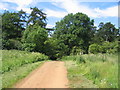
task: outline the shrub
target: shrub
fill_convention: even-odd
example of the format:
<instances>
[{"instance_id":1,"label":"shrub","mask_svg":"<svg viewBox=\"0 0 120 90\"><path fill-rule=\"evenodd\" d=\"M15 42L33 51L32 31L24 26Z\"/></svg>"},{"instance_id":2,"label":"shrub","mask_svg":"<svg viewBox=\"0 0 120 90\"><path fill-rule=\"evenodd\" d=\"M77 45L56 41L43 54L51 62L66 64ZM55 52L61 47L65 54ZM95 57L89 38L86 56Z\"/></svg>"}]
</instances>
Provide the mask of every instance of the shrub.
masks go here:
<instances>
[{"instance_id":1,"label":"shrub","mask_svg":"<svg viewBox=\"0 0 120 90\"><path fill-rule=\"evenodd\" d=\"M6 41L6 45L7 49L14 49L21 50L22 48L22 43L18 40L12 39L8 39L10 40Z\"/></svg>"},{"instance_id":2,"label":"shrub","mask_svg":"<svg viewBox=\"0 0 120 90\"><path fill-rule=\"evenodd\" d=\"M22 46L23 50L27 51L31 51L29 52L34 51L35 51L36 44L32 43L24 43L22 44L23 48Z\"/></svg>"},{"instance_id":3,"label":"shrub","mask_svg":"<svg viewBox=\"0 0 120 90\"><path fill-rule=\"evenodd\" d=\"M106 53L117 53L118 51L119 46L118 45L118 41L114 42L103 42L103 44L102 44L104 47L106 51Z\"/></svg>"},{"instance_id":4,"label":"shrub","mask_svg":"<svg viewBox=\"0 0 120 90\"><path fill-rule=\"evenodd\" d=\"M99 47L101 47L97 44L91 44L89 47L89 53L94 53L95 54L99 52Z\"/></svg>"},{"instance_id":5,"label":"shrub","mask_svg":"<svg viewBox=\"0 0 120 90\"><path fill-rule=\"evenodd\" d=\"M94 53L92 54L101 53L117 53L119 49L118 41L114 42L110 42L106 41L102 43L98 45L99 44L91 44L89 47L89 53Z\"/></svg>"},{"instance_id":6,"label":"shrub","mask_svg":"<svg viewBox=\"0 0 120 90\"><path fill-rule=\"evenodd\" d=\"M84 53L85 53L85 51L81 49L80 48L80 47L73 46L75 47L72 48L71 55L80 55Z\"/></svg>"},{"instance_id":7,"label":"shrub","mask_svg":"<svg viewBox=\"0 0 120 90\"><path fill-rule=\"evenodd\" d=\"M106 50L104 46L103 45L99 45L99 52L102 53L106 53Z\"/></svg>"}]
</instances>

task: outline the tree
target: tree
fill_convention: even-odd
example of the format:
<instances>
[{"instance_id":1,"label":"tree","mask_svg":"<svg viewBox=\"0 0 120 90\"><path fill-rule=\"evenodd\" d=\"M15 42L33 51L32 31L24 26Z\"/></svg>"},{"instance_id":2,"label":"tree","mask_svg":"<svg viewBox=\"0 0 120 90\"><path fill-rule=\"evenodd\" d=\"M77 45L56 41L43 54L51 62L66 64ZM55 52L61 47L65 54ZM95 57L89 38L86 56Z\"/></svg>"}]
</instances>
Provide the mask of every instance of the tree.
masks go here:
<instances>
[{"instance_id":1,"label":"tree","mask_svg":"<svg viewBox=\"0 0 120 90\"><path fill-rule=\"evenodd\" d=\"M6 36L5 34L6 38L10 38L11 39L12 38L21 37L21 33L22 29L21 25L23 25L19 22L21 21L19 15L18 17L18 13L14 13L16 12L12 13L8 12L10 11L6 11L2 16L2 30L4 34L5 32Z\"/></svg>"},{"instance_id":2,"label":"tree","mask_svg":"<svg viewBox=\"0 0 120 90\"><path fill-rule=\"evenodd\" d=\"M112 24L110 23L112 22L108 22L104 24L102 21L99 25L99 29L97 31L95 35L96 41L103 41L101 42L106 41L107 41L111 42L116 40L118 35L119 35L119 30L115 28L116 27Z\"/></svg>"},{"instance_id":3,"label":"tree","mask_svg":"<svg viewBox=\"0 0 120 90\"><path fill-rule=\"evenodd\" d=\"M41 11L43 10L40 10L36 7L32 8L30 8L32 11L30 15L28 17L27 25L33 24L31 25L33 25L37 23L38 24L43 28L45 28L46 24L46 14Z\"/></svg>"},{"instance_id":4,"label":"tree","mask_svg":"<svg viewBox=\"0 0 120 90\"><path fill-rule=\"evenodd\" d=\"M57 22L55 28L56 30L53 36L54 37L56 38L66 45L67 45L69 50L68 49L67 55L69 55L71 51L74 46L80 47L80 49L84 50L87 54L88 49L91 39L93 36L95 30L94 26L93 22L94 24L94 20L90 20L90 18L86 15L82 13L78 13L74 14L70 13L72 14L69 14L62 19L61 21Z\"/></svg>"},{"instance_id":5,"label":"tree","mask_svg":"<svg viewBox=\"0 0 120 90\"><path fill-rule=\"evenodd\" d=\"M27 26L27 22L26 24L28 16L27 15L25 11L21 10L19 12L18 10L18 15L20 18L20 22L19 23L21 24L22 28L25 28Z\"/></svg>"},{"instance_id":6,"label":"tree","mask_svg":"<svg viewBox=\"0 0 120 90\"><path fill-rule=\"evenodd\" d=\"M48 57L49 55L50 59L55 60L59 58L60 58L65 55L68 50L68 47L63 43L59 40L55 39L57 38L49 37L48 40L45 41L45 48L44 52Z\"/></svg>"},{"instance_id":7,"label":"tree","mask_svg":"<svg viewBox=\"0 0 120 90\"><path fill-rule=\"evenodd\" d=\"M5 11L2 15L2 35L3 41L2 39L3 47L3 48L7 48L8 49L9 48L10 49L9 45L8 47L7 44L10 38L11 39L16 39L17 41L17 39L22 37L22 31L24 31L24 26L23 25L25 21L25 15L23 19L23 15L25 14L25 12L21 10L22 11L17 12L19 13L13 12L14 13L7 11Z\"/></svg>"},{"instance_id":8,"label":"tree","mask_svg":"<svg viewBox=\"0 0 120 90\"><path fill-rule=\"evenodd\" d=\"M51 60L52 58L52 60L57 58L57 50L56 52L57 48L57 43L59 42L55 39L51 37L50 37L44 42L45 46L45 50L44 51L46 55L50 57Z\"/></svg>"},{"instance_id":9,"label":"tree","mask_svg":"<svg viewBox=\"0 0 120 90\"><path fill-rule=\"evenodd\" d=\"M2 16L0 12L0 49L2 49Z\"/></svg>"},{"instance_id":10,"label":"tree","mask_svg":"<svg viewBox=\"0 0 120 90\"><path fill-rule=\"evenodd\" d=\"M44 42L47 40L48 34L46 30L37 24L35 24L35 25L27 27L23 34L22 40L23 44L23 49L28 51L32 51L44 53L44 49L45 47Z\"/></svg>"}]
</instances>

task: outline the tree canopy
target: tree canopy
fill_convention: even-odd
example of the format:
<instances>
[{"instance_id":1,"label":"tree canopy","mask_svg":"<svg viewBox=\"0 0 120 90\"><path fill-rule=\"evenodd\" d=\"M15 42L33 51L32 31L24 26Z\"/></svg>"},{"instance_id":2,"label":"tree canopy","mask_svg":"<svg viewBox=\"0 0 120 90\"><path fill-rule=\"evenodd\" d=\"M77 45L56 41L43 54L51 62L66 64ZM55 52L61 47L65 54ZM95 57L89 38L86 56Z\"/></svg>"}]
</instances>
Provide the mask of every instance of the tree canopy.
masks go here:
<instances>
[{"instance_id":1,"label":"tree canopy","mask_svg":"<svg viewBox=\"0 0 120 90\"><path fill-rule=\"evenodd\" d=\"M96 33L96 39L100 41L109 41L110 42L115 41L115 40L119 34L119 30L115 28L116 27L112 24L110 23L112 22L108 22L104 24L102 21L99 25L99 28Z\"/></svg>"},{"instance_id":2,"label":"tree canopy","mask_svg":"<svg viewBox=\"0 0 120 90\"><path fill-rule=\"evenodd\" d=\"M41 10L36 7L32 8L30 8L32 11L30 15L28 17L27 25L33 24L31 25L33 25L37 23L38 24L42 27L45 28L46 24L46 14L41 11L43 10Z\"/></svg>"},{"instance_id":3,"label":"tree canopy","mask_svg":"<svg viewBox=\"0 0 120 90\"><path fill-rule=\"evenodd\" d=\"M55 28L46 28L47 22L47 15L40 9L36 7L32 8L30 8L32 13L28 14L25 11L21 10L17 12L12 12L6 11L1 15L2 19L2 41L3 49L15 49L31 51L43 53L47 55L52 59L56 59L66 55L68 55L72 54L72 55L88 53L106 53L108 52L113 53L117 52L117 49L119 49L118 45L119 41L118 40L120 31L111 22L103 23L105 22L100 22L98 29L94 26L94 20L89 17L85 14L79 12L75 14L71 13L67 15L63 18L60 21L56 22ZM51 35L50 31L54 31Z\"/></svg>"},{"instance_id":4,"label":"tree canopy","mask_svg":"<svg viewBox=\"0 0 120 90\"><path fill-rule=\"evenodd\" d=\"M56 30L53 36L54 37L61 41L62 42L66 45L68 46L69 50L67 54L69 55L71 50L74 46L76 46L84 50L86 51L84 52L87 52L89 44L90 44L91 39L93 36L95 27L94 26L94 20L90 20L90 18L85 14L81 13L71 14L73 13L69 14L62 19L61 21L57 22L55 28L56 26Z\"/></svg>"},{"instance_id":5,"label":"tree canopy","mask_svg":"<svg viewBox=\"0 0 120 90\"><path fill-rule=\"evenodd\" d=\"M39 52L43 53L44 51L44 42L47 40L48 34L46 30L37 24L35 24L35 25L27 27L23 34L22 40L23 44L23 48L24 50L33 51Z\"/></svg>"}]
</instances>

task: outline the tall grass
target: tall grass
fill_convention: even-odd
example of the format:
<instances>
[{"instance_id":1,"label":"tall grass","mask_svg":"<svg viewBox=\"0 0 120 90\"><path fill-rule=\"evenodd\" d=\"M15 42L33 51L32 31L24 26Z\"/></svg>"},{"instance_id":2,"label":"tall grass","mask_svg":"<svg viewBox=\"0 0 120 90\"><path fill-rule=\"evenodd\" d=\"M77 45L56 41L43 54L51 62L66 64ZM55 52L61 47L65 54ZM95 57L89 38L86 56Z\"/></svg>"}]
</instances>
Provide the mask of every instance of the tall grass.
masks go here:
<instances>
[{"instance_id":1,"label":"tall grass","mask_svg":"<svg viewBox=\"0 0 120 90\"><path fill-rule=\"evenodd\" d=\"M61 59L66 60L66 64L67 62L68 64L68 60L71 60L73 63L74 61L77 66L77 70L74 71L73 69L73 71L74 73L79 72L80 75L84 76L88 79L93 81L93 84L96 84L98 87L103 88L118 88L118 58L117 54L87 54L83 55L71 56L64 57ZM72 67L67 71L69 72ZM68 66L68 65L67 63L67 68Z\"/></svg>"},{"instance_id":2,"label":"tall grass","mask_svg":"<svg viewBox=\"0 0 120 90\"><path fill-rule=\"evenodd\" d=\"M39 53L31 52L33 53L25 51L11 50L2 50L2 73L7 72L11 70L21 66L25 64L32 63L45 60L48 60L48 57L43 54Z\"/></svg>"},{"instance_id":3,"label":"tall grass","mask_svg":"<svg viewBox=\"0 0 120 90\"><path fill-rule=\"evenodd\" d=\"M13 85L18 81L26 76L33 70L37 67L41 65L42 65L42 63L46 61L47 59L48 61L48 56L45 55L40 53L32 52L23 51L13 50L1 50L2 52L2 68L1 66L0 70L2 70L1 74L2 73L0 76L2 76L2 88L5 88L12 87L12 85Z\"/></svg>"},{"instance_id":4,"label":"tall grass","mask_svg":"<svg viewBox=\"0 0 120 90\"><path fill-rule=\"evenodd\" d=\"M31 72L39 66L43 64L45 61L40 61L42 62L37 62L29 64L26 64L21 67L17 67L17 68L10 71L9 72L5 72L2 76L2 88L14 88L14 85L18 82L22 80L20 79L23 79L25 77Z\"/></svg>"}]
</instances>

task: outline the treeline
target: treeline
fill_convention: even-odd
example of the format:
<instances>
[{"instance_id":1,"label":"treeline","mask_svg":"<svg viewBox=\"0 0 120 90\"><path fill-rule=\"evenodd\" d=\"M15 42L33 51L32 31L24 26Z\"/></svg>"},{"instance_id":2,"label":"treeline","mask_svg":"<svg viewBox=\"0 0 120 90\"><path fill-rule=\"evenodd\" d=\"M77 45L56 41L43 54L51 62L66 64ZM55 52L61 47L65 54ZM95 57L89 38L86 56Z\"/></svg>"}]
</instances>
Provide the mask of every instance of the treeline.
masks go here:
<instances>
[{"instance_id":1,"label":"treeline","mask_svg":"<svg viewBox=\"0 0 120 90\"><path fill-rule=\"evenodd\" d=\"M50 37L49 35L50 29L46 29L47 21L47 15L41 10L36 7L32 8L31 9L31 13L29 14L22 10L17 12L12 12L6 11L1 15L2 19L2 43L3 49L7 49L9 50L11 49L24 50L32 52L38 52L43 53L49 56L51 58L49 59L54 59L59 58L66 55L75 54L94 53L108 53L106 52L112 53L116 53L118 49L119 29L118 29L110 22L105 23L101 22L98 27L98 30L94 25L94 20L91 20L86 14L80 13L72 14L72 13L67 15L62 19L56 23L54 30L54 32Z\"/></svg>"}]
</instances>

